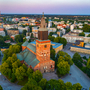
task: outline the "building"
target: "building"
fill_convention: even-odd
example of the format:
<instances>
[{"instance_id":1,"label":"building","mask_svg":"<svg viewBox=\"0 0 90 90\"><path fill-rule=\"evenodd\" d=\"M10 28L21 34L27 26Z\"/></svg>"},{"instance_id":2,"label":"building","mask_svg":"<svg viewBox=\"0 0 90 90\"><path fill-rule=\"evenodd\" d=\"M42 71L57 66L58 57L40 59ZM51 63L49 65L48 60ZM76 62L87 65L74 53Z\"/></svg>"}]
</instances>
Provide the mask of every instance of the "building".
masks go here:
<instances>
[{"instance_id":1,"label":"building","mask_svg":"<svg viewBox=\"0 0 90 90\"><path fill-rule=\"evenodd\" d=\"M48 22L48 27L49 29L52 25L52 21L50 19Z\"/></svg>"},{"instance_id":2,"label":"building","mask_svg":"<svg viewBox=\"0 0 90 90\"><path fill-rule=\"evenodd\" d=\"M38 38L38 27L32 27L32 32L34 37Z\"/></svg>"},{"instance_id":3,"label":"building","mask_svg":"<svg viewBox=\"0 0 90 90\"><path fill-rule=\"evenodd\" d=\"M0 28L0 31L4 31L4 28Z\"/></svg>"},{"instance_id":4,"label":"building","mask_svg":"<svg viewBox=\"0 0 90 90\"><path fill-rule=\"evenodd\" d=\"M90 37L77 36L80 34L78 33L70 32L62 36L64 38L68 41L67 42L71 43L75 43L76 40L83 40L85 44L86 43L89 43L90 41Z\"/></svg>"},{"instance_id":5,"label":"building","mask_svg":"<svg viewBox=\"0 0 90 90\"><path fill-rule=\"evenodd\" d=\"M18 28L18 25L16 24L4 24L3 27L7 30L13 28Z\"/></svg>"},{"instance_id":6,"label":"building","mask_svg":"<svg viewBox=\"0 0 90 90\"><path fill-rule=\"evenodd\" d=\"M84 47L84 41L82 40L76 40L76 42L72 45L77 46Z\"/></svg>"},{"instance_id":7,"label":"building","mask_svg":"<svg viewBox=\"0 0 90 90\"><path fill-rule=\"evenodd\" d=\"M90 48L90 43L86 43L88 44L85 44L85 48Z\"/></svg>"},{"instance_id":8,"label":"building","mask_svg":"<svg viewBox=\"0 0 90 90\"><path fill-rule=\"evenodd\" d=\"M61 37L62 35L62 31L57 31L58 36Z\"/></svg>"},{"instance_id":9,"label":"building","mask_svg":"<svg viewBox=\"0 0 90 90\"><path fill-rule=\"evenodd\" d=\"M46 25L44 15L41 20L41 25L38 31L38 39L36 41L36 46L33 45L27 42L27 41L22 44L22 52L17 54L17 58L22 62L20 63L25 63L26 66L31 68L35 71L36 70L40 70L42 74L43 73L46 72L50 72L54 71L55 67L55 61L51 60L50 57L50 42L52 41L48 40L48 30L46 29Z\"/></svg>"},{"instance_id":10,"label":"building","mask_svg":"<svg viewBox=\"0 0 90 90\"><path fill-rule=\"evenodd\" d=\"M57 29L66 28L67 25L63 24L58 24L57 27Z\"/></svg>"},{"instance_id":11,"label":"building","mask_svg":"<svg viewBox=\"0 0 90 90\"><path fill-rule=\"evenodd\" d=\"M84 32L82 31L84 30L75 29L71 32L80 33Z\"/></svg>"},{"instance_id":12,"label":"building","mask_svg":"<svg viewBox=\"0 0 90 90\"><path fill-rule=\"evenodd\" d=\"M59 36L56 34L51 35L56 38L57 37Z\"/></svg>"},{"instance_id":13,"label":"building","mask_svg":"<svg viewBox=\"0 0 90 90\"><path fill-rule=\"evenodd\" d=\"M5 36L5 32L4 31L0 31L0 34L1 36Z\"/></svg>"},{"instance_id":14,"label":"building","mask_svg":"<svg viewBox=\"0 0 90 90\"><path fill-rule=\"evenodd\" d=\"M20 34L22 34L23 30L26 30L28 33L29 29L29 26L23 27L19 26L18 29Z\"/></svg>"},{"instance_id":15,"label":"building","mask_svg":"<svg viewBox=\"0 0 90 90\"><path fill-rule=\"evenodd\" d=\"M73 51L81 53L90 54L90 48L81 47L77 46L72 46L71 45L70 50Z\"/></svg>"},{"instance_id":16,"label":"building","mask_svg":"<svg viewBox=\"0 0 90 90\"><path fill-rule=\"evenodd\" d=\"M14 35L19 34L19 30L17 29L9 29L8 31L7 29L7 34L10 36Z\"/></svg>"},{"instance_id":17,"label":"building","mask_svg":"<svg viewBox=\"0 0 90 90\"><path fill-rule=\"evenodd\" d=\"M75 30L74 29L74 25L71 25L70 28L71 31Z\"/></svg>"}]
</instances>

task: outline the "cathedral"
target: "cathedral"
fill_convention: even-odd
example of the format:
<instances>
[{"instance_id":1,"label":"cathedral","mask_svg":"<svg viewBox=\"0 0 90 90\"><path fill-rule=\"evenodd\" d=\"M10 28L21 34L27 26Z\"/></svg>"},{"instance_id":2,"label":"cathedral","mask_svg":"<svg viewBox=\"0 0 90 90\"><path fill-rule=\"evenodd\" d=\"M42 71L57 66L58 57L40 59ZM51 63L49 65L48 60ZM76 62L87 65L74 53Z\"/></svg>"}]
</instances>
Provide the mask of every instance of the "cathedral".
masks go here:
<instances>
[{"instance_id":1,"label":"cathedral","mask_svg":"<svg viewBox=\"0 0 90 90\"><path fill-rule=\"evenodd\" d=\"M32 68L34 71L37 70L41 71L41 73L50 72L54 71L55 67L55 60L54 62L51 58L50 60L50 48L51 42L52 41L48 40L48 30L47 30L45 21L44 14L41 20L41 24L38 32L38 39L36 41L36 45L32 45L31 43L27 42L27 41L22 44L22 52L21 52L17 54L16 54L18 59L19 59L21 63L25 63L25 64L28 68Z\"/></svg>"}]
</instances>

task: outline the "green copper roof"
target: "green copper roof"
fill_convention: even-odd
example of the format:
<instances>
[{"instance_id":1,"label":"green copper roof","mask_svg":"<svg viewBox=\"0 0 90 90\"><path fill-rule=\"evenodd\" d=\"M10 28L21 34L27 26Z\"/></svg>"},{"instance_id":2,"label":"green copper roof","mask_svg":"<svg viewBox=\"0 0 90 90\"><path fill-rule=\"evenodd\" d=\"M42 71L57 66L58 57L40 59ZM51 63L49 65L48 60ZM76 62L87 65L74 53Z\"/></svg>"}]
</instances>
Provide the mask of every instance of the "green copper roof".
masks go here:
<instances>
[{"instance_id":1,"label":"green copper roof","mask_svg":"<svg viewBox=\"0 0 90 90\"><path fill-rule=\"evenodd\" d=\"M27 41L23 43L22 46L27 46L28 45L28 41Z\"/></svg>"},{"instance_id":2,"label":"green copper roof","mask_svg":"<svg viewBox=\"0 0 90 90\"><path fill-rule=\"evenodd\" d=\"M17 57L20 61L24 60L30 67L30 64L33 68L40 62L36 59L36 55L29 51L25 51L27 52L22 52L18 54L17 53Z\"/></svg>"},{"instance_id":3,"label":"green copper roof","mask_svg":"<svg viewBox=\"0 0 90 90\"><path fill-rule=\"evenodd\" d=\"M33 46L33 45L29 43L27 46L28 48L35 52L36 52L36 46Z\"/></svg>"}]
</instances>

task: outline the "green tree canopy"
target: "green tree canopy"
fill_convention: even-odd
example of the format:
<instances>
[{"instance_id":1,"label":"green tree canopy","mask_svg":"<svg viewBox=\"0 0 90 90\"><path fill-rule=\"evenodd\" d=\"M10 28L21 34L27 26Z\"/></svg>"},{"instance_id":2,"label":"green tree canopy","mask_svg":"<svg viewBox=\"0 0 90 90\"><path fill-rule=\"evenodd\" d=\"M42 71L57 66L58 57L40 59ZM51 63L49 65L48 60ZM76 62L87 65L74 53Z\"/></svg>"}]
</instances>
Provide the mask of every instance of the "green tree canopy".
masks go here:
<instances>
[{"instance_id":1,"label":"green tree canopy","mask_svg":"<svg viewBox=\"0 0 90 90\"><path fill-rule=\"evenodd\" d=\"M33 79L38 82L42 79L42 74L39 70L35 70L37 71L33 72Z\"/></svg>"},{"instance_id":2,"label":"green tree canopy","mask_svg":"<svg viewBox=\"0 0 90 90\"><path fill-rule=\"evenodd\" d=\"M80 35L78 36L85 36L85 33L83 32L78 34Z\"/></svg>"},{"instance_id":3,"label":"green tree canopy","mask_svg":"<svg viewBox=\"0 0 90 90\"><path fill-rule=\"evenodd\" d=\"M52 49L50 51L50 59L51 57L54 61L55 59L55 51L56 50Z\"/></svg>"},{"instance_id":4,"label":"green tree canopy","mask_svg":"<svg viewBox=\"0 0 90 90\"><path fill-rule=\"evenodd\" d=\"M19 81L23 80L26 75L26 70L22 67L24 66L20 66L20 67L16 69L15 75L18 81Z\"/></svg>"},{"instance_id":5,"label":"green tree canopy","mask_svg":"<svg viewBox=\"0 0 90 90\"><path fill-rule=\"evenodd\" d=\"M0 84L0 90L3 90L2 86Z\"/></svg>"},{"instance_id":6,"label":"green tree canopy","mask_svg":"<svg viewBox=\"0 0 90 90\"><path fill-rule=\"evenodd\" d=\"M58 62L59 64L59 62L65 60L63 61L67 61L70 66L71 64L72 66L73 62L71 58L70 55L65 52L61 51L60 50L57 54Z\"/></svg>"},{"instance_id":7,"label":"green tree canopy","mask_svg":"<svg viewBox=\"0 0 90 90\"><path fill-rule=\"evenodd\" d=\"M75 83L77 84L73 84L73 87L77 89L75 90L81 90L82 89L82 85L81 87L80 83Z\"/></svg>"},{"instance_id":8,"label":"green tree canopy","mask_svg":"<svg viewBox=\"0 0 90 90\"><path fill-rule=\"evenodd\" d=\"M90 32L90 26L86 24L85 24L82 29L84 33L85 32Z\"/></svg>"},{"instance_id":9,"label":"green tree canopy","mask_svg":"<svg viewBox=\"0 0 90 90\"><path fill-rule=\"evenodd\" d=\"M63 61L58 64L57 65L58 69L57 67L57 71L60 75L64 75L68 73L69 73L70 69L70 65L67 63L69 62Z\"/></svg>"},{"instance_id":10,"label":"green tree canopy","mask_svg":"<svg viewBox=\"0 0 90 90\"><path fill-rule=\"evenodd\" d=\"M23 33L26 37L26 34L27 30L23 30L22 35Z\"/></svg>"},{"instance_id":11,"label":"green tree canopy","mask_svg":"<svg viewBox=\"0 0 90 90\"><path fill-rule=\"evenodd\" d=\"M34 71L30 68L28 68L27 71L27 76L30 76L33 72Z\"/></svg>"},{"instance_id":12,"label":"green tree canopy","mask_svg":"<svg viewBox=\"0 0 90 90\"><path fill-rule=\"evenodd\" d=\"M72 59L74 63L77 63L79 59L80 61L81 57L77 52L73 55L73 58Z\"/></svg>"},{"instance_id":13,"label":"green tree canopy","mask_svg":"<svg viewBox=\"0 0 90 90\"><path fill-rule=\"evenodd\" d=\"M39 86L44 90L46 90L46 86L47 80L43 78L44 79L41 79L40 83L39 81Z\"/></svg>"},{"instance_id":14,"label":"green tree canopy","mask_svg":"<svg viewBox=\"0 0 90 90\"><path fill-rule=\"evenodd\" d=\"M87 68L89 68L90 70L90 59L89 57L87 64Z\"/></svg>"},{"instance_id":15,"label":"green tree canopy","mask_svg":"<svg viewBox=\"0 0 90 90\"><path fill-rule=\"evenodd\" d=\"M0 70L3 75L7 76L10 69L9 70L9 66L8 63L4 62L1 66L0 64Z\"/></svg>"},{"instance_id":16,"label":"green tree canopy","mask_svg":"<svg viewBox=\"0 0 90 90\"><path fill-rule=\"evenodd\" d=\"M90 37L90 35L89 33L87 37Z\"/></svg>"},{"instance_id":17,"label":"green tree canopy","mask_svg":"<svg viewBox=\"0 0 90 90\"><path fill-rule=\"evenodd\" d=\"M52 79L48 81L46 86L46 90L61 90L59 81L54 79Z\"/></svg>"}]
</instances>

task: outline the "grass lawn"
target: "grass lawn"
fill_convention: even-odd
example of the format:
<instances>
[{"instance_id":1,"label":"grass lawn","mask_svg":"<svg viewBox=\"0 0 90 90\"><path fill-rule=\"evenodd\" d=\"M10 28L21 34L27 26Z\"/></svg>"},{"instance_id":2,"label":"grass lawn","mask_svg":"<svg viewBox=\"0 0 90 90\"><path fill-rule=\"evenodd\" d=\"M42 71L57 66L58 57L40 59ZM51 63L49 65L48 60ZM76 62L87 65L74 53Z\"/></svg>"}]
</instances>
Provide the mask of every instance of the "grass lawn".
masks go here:
<instances>
[{"instance_id":1,"label":"grass lawn","mask_svg":"<svg viewBox=\"0 0 90 90\"><path fill-rule=\"evenodd\" d=\"M23 81L18 81L17 85L19 85L23 86L28 82L28 78L26 76Z\"/></svg>"}]
</instances>

